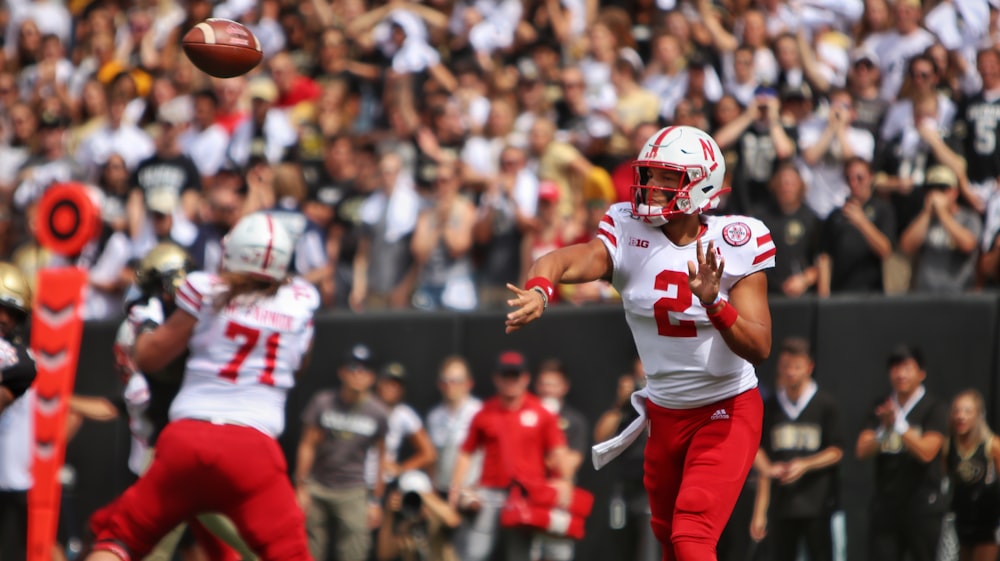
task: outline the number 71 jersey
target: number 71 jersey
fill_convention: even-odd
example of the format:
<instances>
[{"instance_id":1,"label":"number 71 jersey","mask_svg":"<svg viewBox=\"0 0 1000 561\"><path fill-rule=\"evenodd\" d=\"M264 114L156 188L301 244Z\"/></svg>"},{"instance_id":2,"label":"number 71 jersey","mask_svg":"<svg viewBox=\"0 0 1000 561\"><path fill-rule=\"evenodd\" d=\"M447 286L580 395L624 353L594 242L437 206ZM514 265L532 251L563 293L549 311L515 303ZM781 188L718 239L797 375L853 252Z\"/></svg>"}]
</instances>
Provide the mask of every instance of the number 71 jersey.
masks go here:
<instances>
[{"instance_id":1,"label":"number 71 jersey","mask_svg":"<svg viewBox=\"0 0 1000 561\"><path fill-rule=\"evenodd\" d=\"M618 203L610 207L601 222L597 236L605 245L612 259L614 270L612 282L621 295L626 316L648 379L649 389L654 402L666 407L689 408L711 403L737 394L757 386L753 365L730 350L719 332L710 322L705 309L688 287L688 261L697 263L696 241L682 247L672 243L660 229L650 227L632 215L630 203ZM701 237L703 251L711 241L725 262L720 288L722 298L727 299L731 288L744 277L774 266L776 250L769 231L761 221L747 216L706 216L702 217L704 228Z\"/></svg>"},{"instance_id":2,"label":"number 71 jersey","mask_svg":"<svg viewBox=\"0 0 1000 561\"><path fill-rule=\"evenodd\" d=\"M213 301L227 288L220 278L203 272L190 273L177 292L177 306L198 319L191 339L182 388L171 405L170 419L193 418L244 424L276 437L283 431L285 402L288 390L294 386L294 377L311 345L314 331L313 316L321 301L316 289L302 278L295 278L279 288L276 294L251 301L239 300L217 311Z\"/></svg>"}]
</instances>

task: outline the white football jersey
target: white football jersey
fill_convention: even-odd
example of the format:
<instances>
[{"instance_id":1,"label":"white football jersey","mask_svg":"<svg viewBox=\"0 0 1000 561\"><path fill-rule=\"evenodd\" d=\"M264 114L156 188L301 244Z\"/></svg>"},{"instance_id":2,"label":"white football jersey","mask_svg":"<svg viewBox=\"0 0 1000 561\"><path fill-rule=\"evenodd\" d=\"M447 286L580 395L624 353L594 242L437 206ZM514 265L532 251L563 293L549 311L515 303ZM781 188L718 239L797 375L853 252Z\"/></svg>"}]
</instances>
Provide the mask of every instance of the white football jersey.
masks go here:
<instances>
[{"instance_id":1,"label":"white football jersey","mask_svg":"<svg viewBox=\"0 0 1000 561\"><path fill-rule=\"evenodd\" d=\"M650 399L658 405L670 408L695 408L730 397L756 387L757 381L753 365L733 352L710 322L705 309L690 290L688 282L688 261L697 262L696 241L684 246L674 245L659 229L650 227L632 216L630 203L619 203L611 206L603 218L597 235L611 255L614 269L612 282L621 295L626 316L646 373ZM726 262L719 294L726 300L731 288L744 277L774 266L776 250L769 231L761 221L745 216L704 216L705 231L701 237L704 250L712 240Z\"/></svg>"},{"instance_id":2,"label":"white football jersey","mask_svg":"<svg viewBox=\"0 0 1000 561\"><path fill-rule=\"evenodd\" d=\"M314 332L313 316L320 303L319 293L306 281L298 277L282 286L273 297L236 300L218 312L212 300L226 288L218 276L202 272L190 273L177 292L177 306L198 319L189 347L189 352L182 386L170 409L170 420L192 418L251 426L275 438L283 432L287 391L294 386L294 376L310 346Z\"/></svg>"}]
</instances>

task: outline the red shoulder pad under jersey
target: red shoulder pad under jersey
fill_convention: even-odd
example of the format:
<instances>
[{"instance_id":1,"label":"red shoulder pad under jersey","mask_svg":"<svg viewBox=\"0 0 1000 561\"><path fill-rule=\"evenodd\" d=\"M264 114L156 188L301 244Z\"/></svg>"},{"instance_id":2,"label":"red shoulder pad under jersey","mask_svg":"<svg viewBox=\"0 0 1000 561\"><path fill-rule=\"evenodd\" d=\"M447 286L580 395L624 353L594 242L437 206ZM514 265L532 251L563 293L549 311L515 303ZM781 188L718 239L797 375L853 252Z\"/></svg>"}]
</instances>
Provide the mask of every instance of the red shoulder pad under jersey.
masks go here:
<instances>
[{"instance_id":1,"label":"red shoulder pad under jersey","mask_svg":"<svg viewBox=\"0 0 1000 561\"><path fill-rule=\"evenodd\" d=\"M774 266L776 250L769 229L759 219L738 215L710 217L709 228L716 231L714 238L725 259L725 272L729 275L743 277Z\"/></svg>"},{"instance_id":2,"label":"red shoulder pad under jersey","mask_svg":"<svg viewBox=\"0 0 1000 561\"><path fill-rule=\"evenodd\" d=\"M211 306L212 297L216 291L223 283L219 277L205 272L198 271L187 274L185 280L177 290L176 299L177 306L195 317L200 317L201 313Z\"/></svg>"}]
</instances>

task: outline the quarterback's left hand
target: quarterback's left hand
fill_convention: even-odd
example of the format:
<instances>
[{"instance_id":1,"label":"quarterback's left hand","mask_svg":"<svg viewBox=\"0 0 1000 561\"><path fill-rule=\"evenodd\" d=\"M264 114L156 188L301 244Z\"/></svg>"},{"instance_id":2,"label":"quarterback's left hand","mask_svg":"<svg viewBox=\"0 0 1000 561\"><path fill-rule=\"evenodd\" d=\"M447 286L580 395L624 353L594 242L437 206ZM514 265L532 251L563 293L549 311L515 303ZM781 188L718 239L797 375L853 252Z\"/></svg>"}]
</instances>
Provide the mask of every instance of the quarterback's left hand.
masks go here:
<instances>
[{"instance_id":1,"label":"quarterback's left hand","mask_svg":"<svg viewBox=\"0 0 1000 561\"><path fill-rule=\"evenodd\" d=\"M527 290L522 289L509 283L505 286L515 294L515 298L507 300L508 307L509 306L518 308L507 315L505 333L509 334L517 330L531 322L541 317L545 302L543 296L536 290L531 289Z\"/></svg>"},{"instance_id":2,"label":"quarterback's left hand","mask_svg":"<svg viewBox=\"0 0 1000 561\"><path fill-rule=\"evenodd\" d=\"M720 284L724 268L725 262L719 251L714 247L714 241L710 241L705 252L700 238L696 242L697 263L688 260L689 284L692 294L700 300L703 305L710 305L714 302L720 291Z\"/></svg>"}]
</instances>

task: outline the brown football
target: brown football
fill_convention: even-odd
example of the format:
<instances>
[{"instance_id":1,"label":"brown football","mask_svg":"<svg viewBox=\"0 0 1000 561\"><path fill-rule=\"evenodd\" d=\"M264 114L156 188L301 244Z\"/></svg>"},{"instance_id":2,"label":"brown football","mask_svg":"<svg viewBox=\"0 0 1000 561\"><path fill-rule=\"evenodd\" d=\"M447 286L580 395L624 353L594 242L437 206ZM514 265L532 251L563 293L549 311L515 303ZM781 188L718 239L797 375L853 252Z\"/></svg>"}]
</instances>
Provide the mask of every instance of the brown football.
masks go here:
<instances>
[{"instance_id":1,"label":"brown football","mask_svg":"<svg viewBox=\"0 0 1000 561\"><path fill-rule=\"evenodd\" d=\"M196 25L185 34L182 41L183 48L187 56L197 68L210 75L221 78L229 78L245 74L259 64L263 57L259 39L244 25L235 21L219 18L209 18Z\"/></svg>"}]
</instances>

